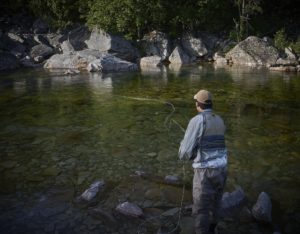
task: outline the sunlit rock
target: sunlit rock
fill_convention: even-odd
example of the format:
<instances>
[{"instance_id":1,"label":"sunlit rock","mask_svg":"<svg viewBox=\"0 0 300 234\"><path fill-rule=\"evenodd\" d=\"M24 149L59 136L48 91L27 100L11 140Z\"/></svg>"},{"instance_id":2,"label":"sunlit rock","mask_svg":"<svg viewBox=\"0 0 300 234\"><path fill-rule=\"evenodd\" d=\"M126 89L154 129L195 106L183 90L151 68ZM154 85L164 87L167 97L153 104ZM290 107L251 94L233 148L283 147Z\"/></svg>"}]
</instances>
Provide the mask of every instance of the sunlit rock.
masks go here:
<instances>
[{"instance_id":1,"label":"sunlit rock","mask_svg":"<svg viewBox=\"0 0 300 234\"><path fill-rule=\"evenodd\" d=\"M172 64L187 64L191 62L190 58L183 49L179 46L177 46L173 51L169 57L169 62Z\"/></svg>"},{"instance_id":2,"label":"sunlit rock","mask_svg":"<svg viewBox=\"0 0 300 234\"><path fill-rule=\"evenodd\" d=\"M185 34L181 41L183 48L188 54L191 57L201 57L207 54L208 52L208 50L205 44L203 39L199 37L197 38L190 34Z\"/></svg>"},{"instance_id":3,"label":"sunlit rock","mask_svg":"<svg viewBox=\"0 0 300 234\"><path fill-rule=\"evenodd\" d=\"M128 61L135 61L139 56L138 50L127 40L118 36L108 33L103 30L95 28L92 32L90 36L85 42L87 45L89 49L93 49L97 50L101 52L105 52L110 53L115 55L115 56Z\"/></svg>"},{"instance_id":4,"label":"sunlit rock","mask_svg":"<svg viewBox=\"0 0 300 234\"><path fill-rule=\"evenodd\" d=\"M253 66L261 65L266 66L277 63L276 62L279 57L279 53L277 49L262 39L254 36L251 36L246 39L238 44L226 54L225 58L231 62L229 63L235 64Z\"/></svg>"},{"instance_id":5,"label":"sunlit rock","mask_svg":"<svg viewBox=\"0 0 300 234\"><path fill-rule=\"evenodd\" d=\"M140 61L140 65L141 69L147 69L149 67L156 67L161 65L162 60L160 56L154 55L155 56L150 56L141 58Z\"/></svg>"}]
</instances>

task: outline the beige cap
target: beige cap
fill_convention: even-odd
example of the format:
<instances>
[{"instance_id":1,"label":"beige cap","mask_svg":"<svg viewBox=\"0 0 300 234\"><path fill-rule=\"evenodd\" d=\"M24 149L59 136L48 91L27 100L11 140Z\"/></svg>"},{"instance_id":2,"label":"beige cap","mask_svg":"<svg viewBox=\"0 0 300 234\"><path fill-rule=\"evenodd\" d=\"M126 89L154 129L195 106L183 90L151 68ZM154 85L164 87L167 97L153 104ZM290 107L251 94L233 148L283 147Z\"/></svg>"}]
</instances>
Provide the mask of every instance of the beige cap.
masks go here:
<instances>
[{"instance_id":1,"label":"beige cap","mask_svg":"<svg viewBox=\"0 0 300 234\"><path fill-rule=\"evenodd\" d=\"M194 99L201 103L205 104L209 104L212 103L212 96L210 92L206 90L201 90L196 94L194 95Z\"/></svg>"}]
</instances>

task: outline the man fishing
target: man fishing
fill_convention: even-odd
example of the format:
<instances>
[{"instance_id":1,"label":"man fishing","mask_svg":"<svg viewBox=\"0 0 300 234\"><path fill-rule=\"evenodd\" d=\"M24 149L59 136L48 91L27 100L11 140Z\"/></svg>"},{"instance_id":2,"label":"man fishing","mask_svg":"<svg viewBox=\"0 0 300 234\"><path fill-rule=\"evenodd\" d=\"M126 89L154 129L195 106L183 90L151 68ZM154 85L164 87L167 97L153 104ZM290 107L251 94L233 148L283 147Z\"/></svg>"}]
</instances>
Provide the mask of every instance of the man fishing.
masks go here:
<instances>
[{"instance_id":1,"label":"man fishing","mask_svg":"<svg viewBox=\"0 0 300 234\"><path fill-rule=\"evenodd\" d=\"M195 234L207 234L213 233L217 224L223 191L226 182L227 172L227 151L224 138L225 126L221 117L212 112L212 96L210 92L205 90L200 90L194 97L198 114L190 120L183 139L181 142L179 150L179 159L193 160L194 175L193 182L193 215L195 223Z\"/></svg>"}]
</instances>

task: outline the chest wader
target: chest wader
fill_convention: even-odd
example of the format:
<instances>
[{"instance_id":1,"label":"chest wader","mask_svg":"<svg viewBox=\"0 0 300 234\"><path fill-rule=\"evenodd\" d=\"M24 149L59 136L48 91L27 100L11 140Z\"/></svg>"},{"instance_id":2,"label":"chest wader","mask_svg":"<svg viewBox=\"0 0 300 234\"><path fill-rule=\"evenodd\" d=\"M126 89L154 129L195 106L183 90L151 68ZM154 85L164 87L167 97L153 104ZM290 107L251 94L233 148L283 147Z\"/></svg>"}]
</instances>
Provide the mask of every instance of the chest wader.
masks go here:
<instances>
[{"instance_id":1,"label":"chest wader","mask_svg":"<svg viewBox=\"0 0 300 234\"><path fill-rule=\"evenodd\" d=\"M196 234L209 234L214 233L213 230L218 220L218 212L221 204L221 200L226 179L226 172L224 168L194 168L193 191L193 212L195 231ZM203 117L203 122L202 133L200 138L197 142L198 148L200 155L200 162L204 162L205 160L203 157L203 141L207 126L207 119L206 114L202 113ZM212 217L209 217L211 213Z\"/></svg>"}]
</instances>

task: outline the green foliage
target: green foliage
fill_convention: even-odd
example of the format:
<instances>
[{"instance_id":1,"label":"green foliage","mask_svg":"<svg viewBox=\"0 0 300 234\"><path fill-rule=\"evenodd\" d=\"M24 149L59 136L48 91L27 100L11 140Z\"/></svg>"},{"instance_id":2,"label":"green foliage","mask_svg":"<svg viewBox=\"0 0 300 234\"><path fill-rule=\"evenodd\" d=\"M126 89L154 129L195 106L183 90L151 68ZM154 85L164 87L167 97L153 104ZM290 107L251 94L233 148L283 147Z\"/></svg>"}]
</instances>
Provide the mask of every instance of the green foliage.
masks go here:
<instances>
[{"instance_id":1,"label":"green foliage","mask_svg":"<svg viewBox=\"0 0 300 234\"><path fill-rule=\"evenodd\" d=\"M300 54L300 36L298 36L297 41L293 43L291 43L291 47L295 53L299 56Z\"/></svg>"},{"instance_id":2,"label":"green foliage","mask_svg":"<svg viewBox=\"0 0 300 234\"><path fill-rule=\"evenodd\" d=\"M289 46L289 42L288 41L285 33L285 29L283 28L279 30L275 33L274 38L274 43L275 47L276 47L281 50L283 50L287 47Z\"/></svg>"},{"instance_id":3,"label":"green foliage","mask_svg":"<svg viewBox=\"0 0 300 234\"><path fill-rule=\"evenodd\" d=\"M235 31L236 41L240 41L246 38L249 34L250 21L250 17L258 13L262 13L261 2L260 0L234 0L234 2L237 8L238 12L238 19L233 18L235 25Z\"/></svg>"},{"instance_id":4,"label":"green foliage","mask_svg":"<svg viewBox=\"0 0 300 234\"><path fill-rule=\"evenodd\" d=\"M238 41L242 40L249 35L271 36L279 29L284 27L289 35L293 34L291 38L295 38L299 35L300 21L300 8L295 7L298 0L289 0L285 1L279 0L270 1L254 0L141 0L5 0L0 6L0 13L1 15L18 13L24 11L31 13L35 16L46 20L52 27L59 28L63 28L75 23L86 23L91 27L100 27L110 32L122 34L129 38L141 38L144 34L154 30L158 30L163 31L174 37L178 37L183 31L195 32L199 31L218 32L229 34L234 39Z\"/></svg>"}]
</instances>

